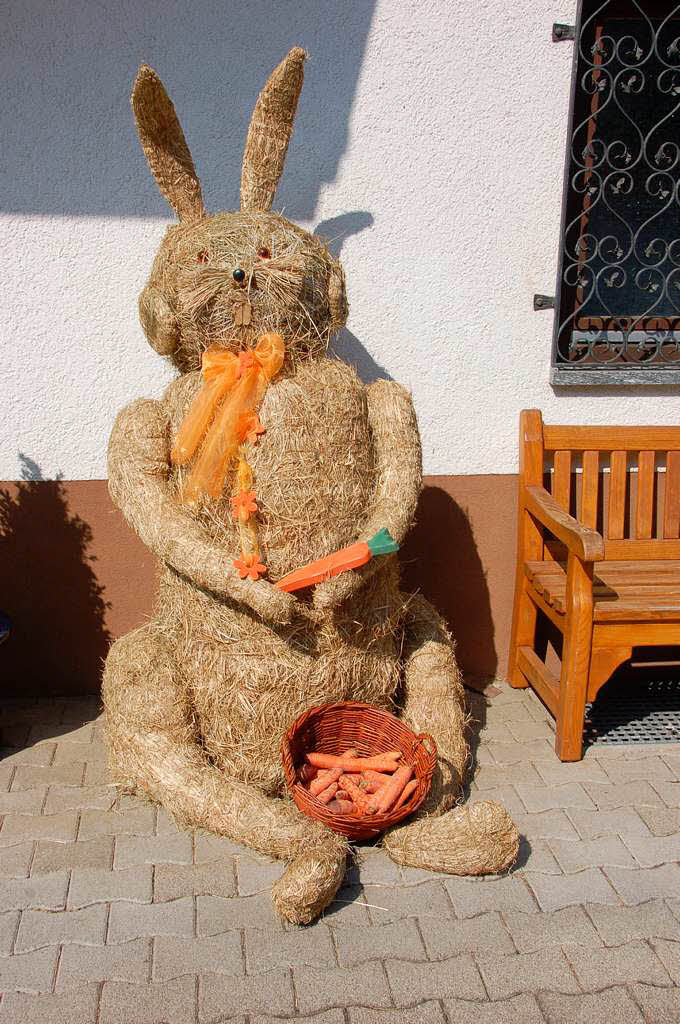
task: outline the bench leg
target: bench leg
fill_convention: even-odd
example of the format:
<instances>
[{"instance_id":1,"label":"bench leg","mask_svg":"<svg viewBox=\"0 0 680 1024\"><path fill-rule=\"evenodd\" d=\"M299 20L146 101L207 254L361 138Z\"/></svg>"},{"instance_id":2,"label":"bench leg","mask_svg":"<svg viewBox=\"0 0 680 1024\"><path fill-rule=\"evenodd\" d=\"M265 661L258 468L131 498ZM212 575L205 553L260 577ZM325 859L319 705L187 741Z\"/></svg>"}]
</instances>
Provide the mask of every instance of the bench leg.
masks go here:
<instances>
[{"instance_id":1,"label":"bench leg","mask_svg":"<svg viewBox=\"0 0 680 1024\"><path fill-rule=\"evenodd\" d=\"M523 646L534 648L537 618L537 608L529 596L524 575L523 566L519 566L516 585L508 669L508 676L511 686L525 689L529 683L517 665L517 653L519 648Z\"/></svg>"},{"instance_id":2,"label":"bench leg","mask_svg":"<svg viewBox=\"0 0 680 1024\"><path fill-rule=\"evenodd\" d=\"M575 761L581 759L583 730L590 664L593 627L593 605L592 588L593 564L581 562L575 555L570 553L567 576L567 611L556 722L556 752L561 761Z\"/></svg>"}]
</instances>

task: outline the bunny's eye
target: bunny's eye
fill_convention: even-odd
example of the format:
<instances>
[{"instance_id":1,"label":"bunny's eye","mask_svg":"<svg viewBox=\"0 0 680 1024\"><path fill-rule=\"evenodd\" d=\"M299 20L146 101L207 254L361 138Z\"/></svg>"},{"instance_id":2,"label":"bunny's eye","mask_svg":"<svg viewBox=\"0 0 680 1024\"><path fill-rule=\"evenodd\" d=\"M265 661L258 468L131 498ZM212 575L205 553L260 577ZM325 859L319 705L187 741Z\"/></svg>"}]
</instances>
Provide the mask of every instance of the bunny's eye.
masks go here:
<instances>
[{"instance_id":1,"label":"bunny's eye","mask_svg":"<svg viewBox=\"0 0 680 1024\"><path fill-rule=\"evenodd\" d=\"M260 247L257 251L258 258L267 259L271 259L271 252L269 248L265 247Z\"/></svg>"},{"instance_id":2,"label":"bunny's eye","mask_svg":"<svg viewBox=\"0 0 680 1024\"><path fill-rule=\"evenodd\" d=\"M207 263L209 258L209 253L205 250L201 250L196 256L196 261L203 264Z\"/></svg>"}]
</instances>

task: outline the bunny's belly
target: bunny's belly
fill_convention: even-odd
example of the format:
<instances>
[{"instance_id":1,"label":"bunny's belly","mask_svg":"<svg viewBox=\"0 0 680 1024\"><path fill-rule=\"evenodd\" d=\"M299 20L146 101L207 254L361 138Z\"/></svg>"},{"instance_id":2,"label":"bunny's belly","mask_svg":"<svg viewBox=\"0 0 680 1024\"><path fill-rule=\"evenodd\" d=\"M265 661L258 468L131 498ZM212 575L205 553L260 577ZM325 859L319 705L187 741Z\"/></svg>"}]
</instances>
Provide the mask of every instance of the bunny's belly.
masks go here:
<instances>
[{"instance_id":1,"label":"bunny's belly","mask_svg":"<svg viewBox=\"0 0 680 1024\"><path fill-rule=\"evenodd\" d=\"M260 548L272 582L310 561L329 554L354 541L364 521L375 487L373 448L364 387L349 366L329 360L317 360L301 366L294 375L270 384L258 414L266 431L255 444L245 446L246 456L254 472L254 486L258 506L257 525ZM235 557L239 552L239 538L229 502L235 477L232 469L226 480L224 494L220 500L208 500L193 511L214 539ZM174 434L200 383L195 374L192 380L177 387L172 429ZM174 471L179 496L186 470Z\"/></svg>"}]
</instances>

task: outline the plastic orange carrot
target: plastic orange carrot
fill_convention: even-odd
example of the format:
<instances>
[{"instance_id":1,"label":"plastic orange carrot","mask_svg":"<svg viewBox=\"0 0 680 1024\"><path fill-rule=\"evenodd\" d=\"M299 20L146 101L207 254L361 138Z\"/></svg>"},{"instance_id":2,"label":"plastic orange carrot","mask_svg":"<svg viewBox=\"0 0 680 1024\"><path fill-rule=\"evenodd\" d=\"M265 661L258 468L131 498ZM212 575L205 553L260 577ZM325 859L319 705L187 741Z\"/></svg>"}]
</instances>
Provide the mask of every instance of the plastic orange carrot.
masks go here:
<instances>
[{"instance_id":1,"label":"plastic orange carrot","mask_svg":"<svg viewBox=\"0 0 680 1024\"><path fill-rule=\"evenodd\" d=\"M362 566L375 556L393 553L399 550L399 546L393 539L387 529L382 529L366 542L359 541L330 555L312 562L307 565L288 574L274 585L283 591L290 592L325 581L345 571Z\"/></svg>"}]
</instances>

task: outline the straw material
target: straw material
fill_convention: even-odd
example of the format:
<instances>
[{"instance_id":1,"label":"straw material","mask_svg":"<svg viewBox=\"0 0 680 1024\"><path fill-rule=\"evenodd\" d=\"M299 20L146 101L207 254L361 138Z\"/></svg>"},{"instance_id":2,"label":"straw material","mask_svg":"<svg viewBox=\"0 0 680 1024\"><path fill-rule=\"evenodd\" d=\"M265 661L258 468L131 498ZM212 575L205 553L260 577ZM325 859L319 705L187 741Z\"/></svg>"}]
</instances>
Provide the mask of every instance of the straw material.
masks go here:
<instances>
[{"instance_id":1,"label":"straw material","mask_svg":"<svg viewBox=\"0 0 680 1024\"><path fill-rule=\"evenodd\" d=\"M117 782L161 802L179 820L214 831L290 863L272 896L281 915L292 922L308 922L332 900L344 874L348 840L303 815L287 797L278 743L292 722L312 706L357 700L400 715L413 732L433 735L439 754L430 792L417 814L440 815L458 798L467 756L463 694L451 638L429 603L400 593L396 557L383 556L294 597L271 585L291 570L386 528L401 543L413 520L421 484L420 446L414 410L408 392L393 382L379 381L365 388L351 368L325 354L329 339L347 315L343 274L323 242L275 214L253 211L192 219L199 206L178 197L192 195L192 171L161 95L158 102L165 115L144 119L143 145L155 147L151 167L185 219L166 234L140 302L141 322L152 346L170 358L180 373L160 401L137 401L118 415L109 447L109 490L130 523L161 563L159 591L152 621L113 644L106 663L103 690L112 768ZM265 431L249 453L258 505L258 540L268 579L241 580L232 563L241 544L229 501L233 481L227 476L223 495L183 504L190 466L173 466L169 454L200 384L201 354L214 343L232 353L250 348L261 334L274 331L284 336L286 360L264 396L259 413ZM516 852L517 836L502 808L492 805L483 815L471 811L474 828L459 823L460 812L408 822L386 836L386 849L421 865L441 865L441 845L454 843L444 869L470 873L502 870ZM158 163L168 131L175 165Z\"/></svg>"}]
</instances>

